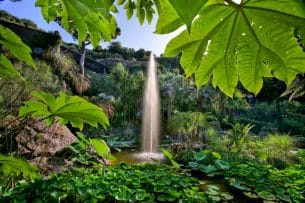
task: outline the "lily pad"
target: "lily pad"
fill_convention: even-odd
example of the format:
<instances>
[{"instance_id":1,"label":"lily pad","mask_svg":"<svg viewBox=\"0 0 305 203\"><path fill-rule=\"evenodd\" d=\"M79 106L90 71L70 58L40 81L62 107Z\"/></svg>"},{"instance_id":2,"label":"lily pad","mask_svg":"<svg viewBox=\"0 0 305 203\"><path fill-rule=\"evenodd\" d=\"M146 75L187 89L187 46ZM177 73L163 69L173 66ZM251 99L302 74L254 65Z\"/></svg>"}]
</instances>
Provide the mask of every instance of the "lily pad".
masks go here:
<instances>
[{"instance_id":1,"label":"lily pad","mask_svg":"<svg viewBox=\"0 0 305 203\"><path fill-rule=\"evenodd\" d=\"M218 168L225 170L228 170L230 167L229 163L221 160L217 160L216 159L215 164Z\"/></svg>"},{"instance_id":2,"label":"lily pad","mask_svg":"<svg viewBox=\"0 0 305 203\"><path fill-rule=\"evenodd\" d=\"M201 151L196 153L195 152L194 157L196 161L200 161L204 160L207 156L204 152Z\"/></svg>"}]
</instances>

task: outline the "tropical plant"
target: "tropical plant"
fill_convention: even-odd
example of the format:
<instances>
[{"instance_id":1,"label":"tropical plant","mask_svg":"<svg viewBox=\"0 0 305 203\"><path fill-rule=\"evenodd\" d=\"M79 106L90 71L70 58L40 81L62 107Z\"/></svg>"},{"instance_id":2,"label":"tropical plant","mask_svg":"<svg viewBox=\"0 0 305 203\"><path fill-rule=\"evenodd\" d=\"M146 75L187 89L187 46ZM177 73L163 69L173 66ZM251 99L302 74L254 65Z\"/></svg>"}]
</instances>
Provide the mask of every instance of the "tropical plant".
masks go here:
<instances>
[{"instance_id":1,"label":"tropical plant","mask_svg":"<svg viewBox=\"0 0 305 203\"><path fill-rule=\"evenodd\" d=\"M1 97L0 108L0 125L1 129L0 134L1 146L0 146L2 153L7 152L12 153L16 145L14 137L20 132L12 129L18 126L26 126L29 122L29 118L17 118L18 112L24 101L28 100L31 96L31 92L36 91L47 91L51 93L57 92L64 87L57 76L52 73L52 67L46 63L39 60L35 60L36 67L34 71L23 63L17 62L15 60L14 64L17 71L19 71L21 77L13 78L9 77L0 79L0 93Z\"/></svg>"},{"instance_id":2,"label":"tropical plant","mask_svg":"<svg viewBox=\"0 0 305 203\"><path fill-rule=\"evenodd\" d=\"M299 149L297 153L297 156L300 162L300 163L304 165L305 163L305 150L303 149Z\"/></svg>"},{"instance_id":3,"label":"tropical plant","mask_svg":"<svg viewBox=\"0 0 305 203\"><path fill-rule=\"evenodd\" d=\"M111 12L116 10L113 5L114 0L100 1L81 1L75 0L72 2L68 2L64 0L53 1L43 0L37 0L35 3L36 6L41 8L42 15L47 22L58 20L65 30L72 34L77 30L78 41L81 43L87 40L87 34L89 34L92 43L94 47L98 46L99 42L102 40L110 41L115 33L116 29L116 21L114 17Z\"/></svg>"},{"instance_id":4,"label":"tropical plant","mask_svg":"<svg viewBox=\"0 0 305 203\"><path fill-rule=\"evenodd\" d=\"M73 170L53 177L47 180L41 180L31 183L21 184L13 190L3 194L0 198L1 202L26 200L45 201L49 202L51 201L84 202L88 201L99 202L128 202L174 202L178 201L187 202L207 202L207 197L204 192L199 192L199 181L178 170L169 167L165 165L153 165L149 164L135 165L120 164L116 166L106 168L105 173L100 170L85 169Z\"/></svg>"},{"instance_id":5,"label":"tropical plant","mask_svg":"<svg viewBox=\"0 0 305 203\"><path fill-rule=\"evenodd\" d=\"M161 100L162 104L161 108L167 112L167 116L168 118L172 115L174 111L200 111L202 108L202 101L206 92L202 88L198 89L196 88L193 79L187 79L181 74L179 74L179 69L175 69L171 71L166 70L161 72L158 76L159 80L161 96Z\"/></svg>"},{"instance_id":6,"label":"tropical plant","mask_svg":"<svg viewBox=\"0 0 305 203\"><path fill-rule=\"evenodd\" d=\"M106 143L105 141L98 139L89 139L83 134L79 132L77 135L78 141L70 145L69 148L73 153L71 157L71 160L76 163L87 166L97 166L101 163L102 163L104 167L106 164L106 160L116 160L116 158L111 155L110 149Z\"/></svg>"},{"instance_id":7,"label":"tropical plant","mask_svg":"<svg viewBox=\"0 0 305 203\"><path fill-rule=\"evenodd\" d=\"M159 16L156 32L162 34L173 32L184 24L188 27L168 44L165 52L165 56L174 56L182 52L181 63L188 77L195 74L197 86L206 84L213 74L213 85L220 88L223 92L232 97L239 80L248 91L258 94L263 85L263 77L274 76L288 84L294 80L296 74L305 72L305 54L294 36L298 35L298 40L303 40L305 36L304 26L305 22L305 3L299 0L268 1L242 0L238 3L234 1L205 0L191 4L189 0L178 1L174 0L155 1L147 0L127 1L121 0L117 3L124 6L127 11L128 16L132 16L135 9L137 10L137 16L141 24L145 18L150 21L154 11L152 7L155 3ZM45 0L37 0L35 5L41 7L42 14L47 21L60 20L63 27L70 33L77 31L79 43L86 40L89 34L93 46L98 46L101 39L110 41L116 29L116 21L112 14L117 11L113 0L105 1L83 1L75 0L71 3L64 0L51 1ZM0 61L7 66L8 60L4 59ZM2 28L1 33L5 34ZM294 13L290 14L292 9Z\"/></svg>"},{"instance_id":8,"label":"tropical plant","mask_svg":"<svg viewBox=\"0 0 305 203\"><path fill-rule=\"evenodd\" d=\"M247 163L243 163L231 164L231 169L225 172L225 177L229 182L230 185L239 190L240 190L247 196L254 199L262 199L265 201L278 202L276 201L285 202L304 202L305 197L304 192L305 180L303 175L304 171L304 166L297 165L287 168L283 170L274 169L269 165L260 164L256 162L245 162Z\"/></svg>"},{"instance_id":9,"label":"tropical plant","mask_svg":"<svg viewBox=\"0 0 305 203\"><path fill-rule=\"evenodd\" d=\"M250 132L251 130L254 126L249 125L251 124L243 125L239 123L234 123L236 124L230 126L232 126L232 129L227 130L226 133L230 141L228 144L229 151L234 152L238 152L242 150L242 147L244 147L244 144L247 143L247 139L249 139Z\"/></svg>"},{"instance_id":10,"label":"tropical plant","mask_svg":"<svg viewBox=\"0 0 305 203\"><path fill-rule=\"evenodd\" d=\"M39 91L39 90L51 92L56 92L62 88L57 76L52 73L53 67L42 61L36 60L35 61L36 66L35 71L22 63L14 63L16 69L20 74L21 77L13 78L10 77L6 78L2 78L0 81L0 93L2 97L3 101L1 104L1 108L5 115L1 115L1 117L5 117L6 114L10 114L15 115L19 108L22 104L21 103L29 98L32 91Z\"/></svg>"},{"instance_id":11,"label":"tropical plant","mask_svg":"<svg viewBox=\"0 0 305 203\"><path fill-rule=\"evenodd\" d=\"M213 116L208 113L196 112L177 112L169 119L168 124L168 130L173 134L179 134L185 136L185 138L189 141L187 142L191 142L194 140L198 140L200 134L204 134L202 132L203 129L208 129L209 125L208 121L214 118Z\"/></svg>"},{"instance_id":12,"label":"tropical plant","mask_svg":"<svg viewBox=\"0 0 305 203\"><path fill-rule=\"evenodd\" d=\"M291 136L283 134L269 134L268 136L263 139L255 141L255 150L254 155L258 157L259 157L260 160L267 162L278 168L284 168L288 165L295 164L296 160L297 161L296 157L294 153L295 153L297 149L295 146L295 141Z\"/></svg>"},{"instance_id":13,"label":"tropical plant","mask_svg":"<svg viewBox=\"0 0 305 203\"><path fill-rule=\"evenodd\" d=\"M52 94L39 91L31 93L37 100L30 100L26 101L19 111L19 116L8 123L6 126L21 119L32 117L32 120L26 119L24 120L28 122L19 123L19 125L11 127L6 130L2 132L0 137L10 135L27 126L43 121L49 126L57 122L61 124L66 124L70 123L74 127L83 130L84 123L97 128L101 124L105 129L109 124L108 119L103 109L77 96L70 96L62 92L56 99ZM92 145L96 145L95 149L103 146L98 146L94 139ZM105 157L105 155L100 154L98 155Z\"/></svg>"},{"instance_id":14,"label":"tropical plant","mask_svg":"<svg viewBox=\"0 0 305 203\"><path fill-rule=\"evenodd\" d=\"M29 163L23 159L15 158L12 156L5 156L1 154L0 155L0 175L1 173L0 182L0 194L1 196L1 192L14 187L17 183L18 180L20 180L24 179L29 181L31 180L38 179L41 177L40 175L37 167L33 166Z\"/></svg>"},{"instance_id":15,"label":"tropical plant","mask_svg":"<svg viewBox=\"0 0 305 203\"><path fill-rule=\"evenodd\" d=\"M84 67L86 52L86 46L91 43L94 47L98 46L100 41L104 40L110 42L117 34L117 25L116 20L113 16L111 11L116 12L116 9L113 4L115 0L101 1L80 1L68 2L63 0L51 2L47 0L37 0L35 4L36 6L41 7L41 11L44 18L47 22L54 21L58 22L64 29L76 37L81 47L80 67L81 77L81 81L83 81L85 77L85 67Z\"/></svg>"},{"instance_id":16,"label":"tropical plant","mask_svg":"<svg viewBox=\"0 0 305 203\"><path fill-rule=\"evenodd\" d=\"M70 96L64 93L60 93L60 95L56 98L51 94L43 92L35 92L31 94L38 100L36 101L32 100L26 101L24 106L20 108L19 117L30 116L34 118L39 118L47 124L49 125L53 123L57 120L62 124L71 123L72 126L82 130L85 122L90 125L97 128L99 124L106 128L109 122L107 117L103 110L95 105L88 102L80 97L76 96Z\"/></svg>"},{"instance_id":17,"label":"tropical plant","mask_svg":"<svg viewBox=\"0 0 305 203\"><path fill-rule=\"evenodd\" d=\"M292 82L282 94L281 97L284 97L290 95L289 98L290 101L301 97L305 95L305 79L303 78L298 77L297 79Z\"/></svg>"},{"instance_id":18,"label":"tropical plant","mask_svg":"<svg viewBox=\"0 0 305 203\"><path fill-rule=\"evenodd\" d=\"M167 150L163 148L161 150L164 155L171 163L174 168L180 168L180 166L174 159L174 155Z\"/></svg>"},{"instance_id":19,"label":"tropical plant","mask_svg":"<svg viewBox=\"0 0 305 203\"><path fill-rule=\"evenodd\" d=\"M13 32L7 28L1 25L0 26L0 43L1 47L0 62L0 76L3 77L3 76L10 77L15 76L13 77L19 76L19 73L14 67L10 60L3 54L3 50L8 51L13 56L19 60L24 62L28 65L32 67L36 66L35 65L32 59L31 54L31 49L21 41L21 39Z\"/></svg>"},{"instance_id":20,"label":"tropical plant","mask_svg":"<svg viewBox=\"0 0 305 203\"><path fill-rule=\"evenodd\" d=\"M148 23L151 23L152 21L153 16L155 12L154 8L153 10L154 1L152 0L138 0L135 2L132 0L118 0L118 5L124 5L124 9L126 10L126 14L129 20L133 16L134 12L135 9L136 11L136 15L138 19L140 24L143 24L145 20L146 19Z\"/></svg>"},{"instance_id":21,"label":"tropical plant","mask_svg":"<svg viewBox=\"0 0 305 203\"><path fill-rule=\"evenodd\" d=\"M214 202L232 201L235 198L228 192L223 192L219 186L211 184L205 184L204 187L206 187L205 192L208 196L209 199ZM203 181L202 181L203 183L205 182Z\"/></svg>"},{"instance_id":22,"label":"tropical plant","mask_svg":"<svg viewBox=\"0 0 305 203\"><path fill-rule=\"evenodd\" d=\"M124 120L128 122L137 121L138 117L137 114L141 103L143 85L144 83L144 77L143 72L139 72L132 75L121 63L118 63L111 72L111 78L114 84L114 87L111 92L118 100L114 105L117 112L121 112ZM118 119L118 114L114 114L113 122L118 123L123 123L123 121Z\"/></svg>"},{"instance_id":23,"label":"tropical plant","mask_svg":"<svg viewBox=\"0 0 305 203\"><path fill-rule=\"evenodd\" d=\"M200 151L193 154L193 159L188 162L188 166L193 170L198 170L206 174L207 176L212 177L218 175L223 175L223 174L225 170L229 170L230 166L228 162L224 161L221 159L221 155L219 153L208 150L202 150L204 151Z\"/></svg>"},{"instance_id":24,"label":"tropical plant","mask_svg":"<svg viewBox=\"0 0 305 203\"><path fill-rule=\"evenodd\" d=\"M168 1L159 1L159 17L157 27L157 33L169 33L179 28L182 24L186 24L188 29L184 31L167 44L165 56L176 56L182 51L181 64L185 71L187 76L195 74L197 86L206 84L213 74L213 83L214 87L218 87L226 94L232 97L239 80L248 91L258 94L263 85L263 77L268 77L273 76L284 81L288 84L293 81L297 73L302 73L305 69L305 54L294 36L296 32L302 40L305 38L304 26L305 22L305 6L304 2L298 0L288 1L266 1L244 0L239 2L231 1L220 1L216 0L208 1L201 1L193 5L186 0L182 1L166 0ZM291 9L296 12L291 13Z\"/></svg>"},{"instance_id":25,"label":"tropical plant","mask_svg":"<svg viewBox=\"0 0 305 203\"><path fill-rule=\"evenodd\" d=\"M208 128L206 132L207 140L208 142L207 149L211 149L210 150L219 152L224 155L229 149L228 147L229 139L226 135L213 128Z\"/></svg>"}]
</instances>

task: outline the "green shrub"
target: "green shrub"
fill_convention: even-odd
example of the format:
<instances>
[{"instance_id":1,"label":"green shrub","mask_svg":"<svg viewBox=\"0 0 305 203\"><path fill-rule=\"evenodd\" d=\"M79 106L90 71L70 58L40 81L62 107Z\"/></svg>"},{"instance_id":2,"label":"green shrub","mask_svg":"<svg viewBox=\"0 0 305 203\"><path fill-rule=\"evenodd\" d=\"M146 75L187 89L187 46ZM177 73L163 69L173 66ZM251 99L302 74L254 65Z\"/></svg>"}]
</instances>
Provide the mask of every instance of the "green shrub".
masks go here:
<instances>
[{"instance_id":1,"label":"green shrub","mask_svg":"<svg viewBox=\"0 0 305 203\"><path fill-rule=\"evenodd\" d=\"M74 93L79 94L87 90L90 86L89 80L86 76L83 82L80 78L80 70L73 58L68 54L66 53L61 53L56 50L57 49L51 48L42 54L42 56L44 60L46 60L54 69L54 73L59 76L59 78L65 82L72 91Z\"/></svg>"},{"instance_id":2,"label":"green shrub","mask_svg":"<svg viewBox=\"0 0 305 203\"><path fill-rule=\"evenodd\" d=\"M300 162L300 163L305 165L305 150L303 149L299 149L301 150L298 150L297 154L296 154Z\"/></svg>"},{"instance_id":3,"label":"green shrub","mask_svg":"<svg viewBox=\"0 0 305 203\"><path fill-rule=\"evenodd\" d=\"M290 132L291 134L298 135L304 135L305 131L305 115L303 118L299 119L294 119L290 117L287 117L282 120L281 125L279 127L282 132Z\"/></svg>"},{"instance_id":4,"label":"green shrub","mask_svg":"<svg viewBox=\"0 0 305 203\"><path fill-rule=\"evenodd\" d=\"M235 118L234 123L239 123L245 125L249 124L253 126L254 126L251 130L251 132L258 134L259 134L264 126L266 126L266 122L261 121L253 119L246 117L241 117L236 119Z\"/></svg>"},{"instance_id":5,"label":"green shrub","mask_svg":"<svg viewBox=\"0 0 305 203\"><path fill-rule=\"evenodd\" d=\"M279 168L284 168L288 165L294 164L294 163L296 159L296 155L294 155L293 151L296 151L295 143L294 139L290 136L289 135L273 134L269 134L268 136L260 140L256 140L255 142L254 153L259 159L269 163Z\"/></svg>"}]
</instances>

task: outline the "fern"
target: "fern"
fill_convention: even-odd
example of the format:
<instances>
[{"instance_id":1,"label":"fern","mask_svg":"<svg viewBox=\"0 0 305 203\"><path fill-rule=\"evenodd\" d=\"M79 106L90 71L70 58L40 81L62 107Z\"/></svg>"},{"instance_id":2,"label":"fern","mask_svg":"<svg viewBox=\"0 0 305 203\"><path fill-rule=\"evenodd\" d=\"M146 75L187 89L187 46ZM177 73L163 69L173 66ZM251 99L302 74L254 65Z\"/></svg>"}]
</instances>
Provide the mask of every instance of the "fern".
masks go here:
<instances>
[{"instance_id":1,"label":"fern","mask_svg":"<svg viewBox=\"0 0 305 203\"><path fill-rule=\"evenodd\" d=\"M35 118L41 118L49 125L55 122L56 118L62 124L66 124L70 122L72 126L80 129L81 130L83 129L83 125L86 123L94 127L98 127L99 124L106 128L109 124L108 118L103 110L95 105L88 102L82 98L77 96L70 96L62 93L56 98L51 94L43 92L34 92L32 95L37 99L35 100L26 101L24 106L21 107L19 113L19 117L24 117L29 115Z\"/></svg>"}]
</instances>

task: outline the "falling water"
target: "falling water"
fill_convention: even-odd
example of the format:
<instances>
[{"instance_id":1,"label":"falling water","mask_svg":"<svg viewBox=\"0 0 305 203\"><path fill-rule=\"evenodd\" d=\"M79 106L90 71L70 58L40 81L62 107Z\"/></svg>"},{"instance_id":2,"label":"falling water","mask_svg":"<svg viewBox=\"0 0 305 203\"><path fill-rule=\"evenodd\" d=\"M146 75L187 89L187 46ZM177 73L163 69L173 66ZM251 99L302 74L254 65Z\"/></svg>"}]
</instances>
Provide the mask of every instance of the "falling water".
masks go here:
<instances>
[{"instance_id":1,"label":"falling water","mask_svg":"<svg viewBox=\"0 0 305 203\"><path fill-rule=\"evenodd\" d=\"M144 93L143 98L143 109L142 132L142 152L152 154L158 151L159 140L160 122L160 101L158 81L157 74L156 66L156 62L153 54L151 54L148 67Z\"/></svg>"}]
</instances>

